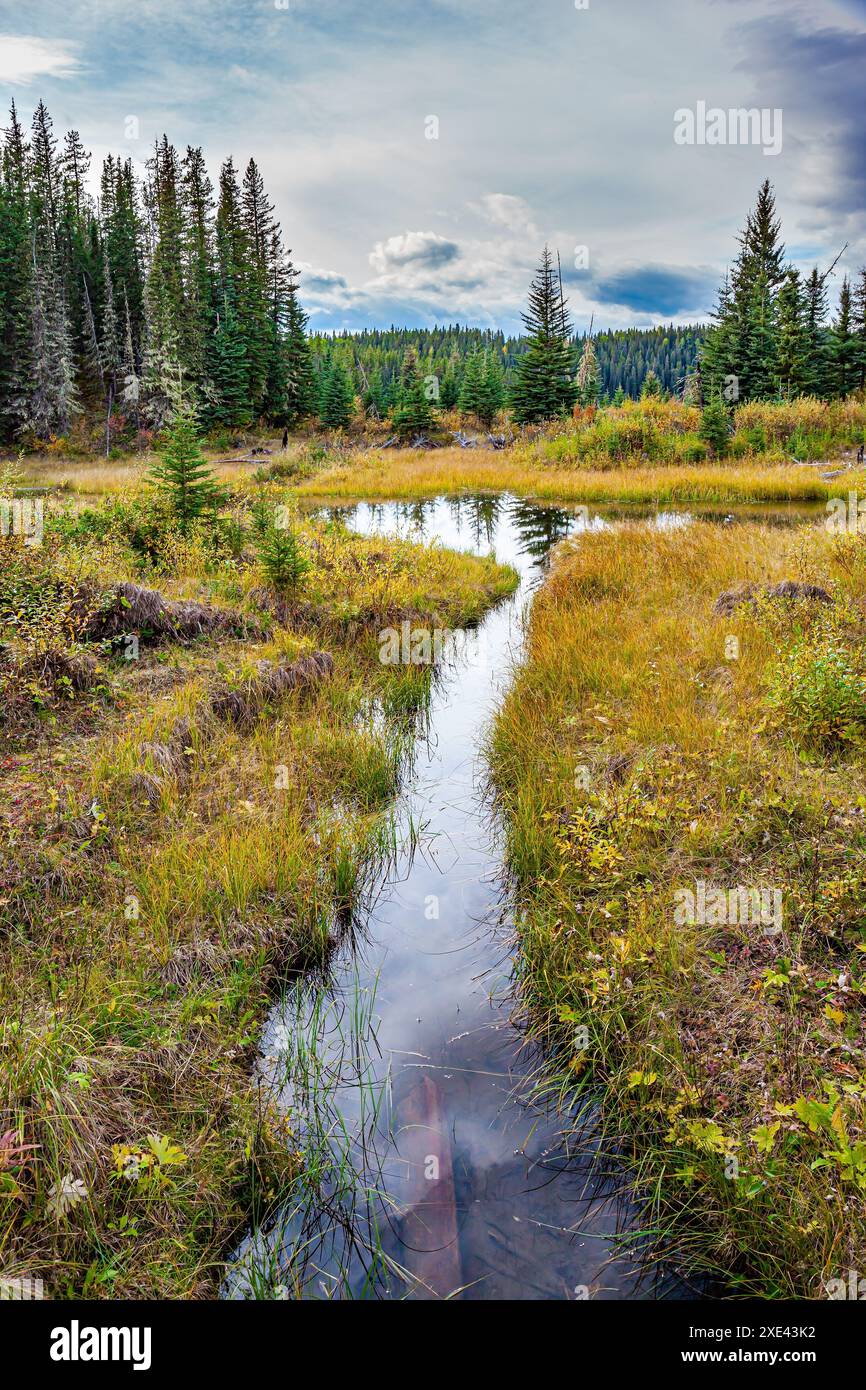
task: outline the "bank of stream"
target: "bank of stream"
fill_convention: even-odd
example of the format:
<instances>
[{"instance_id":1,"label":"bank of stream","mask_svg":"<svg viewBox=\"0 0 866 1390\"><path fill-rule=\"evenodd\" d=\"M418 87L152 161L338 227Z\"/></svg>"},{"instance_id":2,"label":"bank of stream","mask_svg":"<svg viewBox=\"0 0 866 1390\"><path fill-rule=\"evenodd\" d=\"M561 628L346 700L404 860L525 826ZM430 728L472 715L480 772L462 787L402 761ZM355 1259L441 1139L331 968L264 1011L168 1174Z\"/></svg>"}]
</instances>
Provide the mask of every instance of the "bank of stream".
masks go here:
<instances>
[{"instance_id":1,"label":"bank of stream","mask_svg":"<svg viewBox=\"0 0 866 1390\"><path fill-rule=\"evenodd\" d=\"M615 523L617 513L535 504L504 495L425 502L342 505L333 511L359 532L404 535L496 557L517 567L521 583L514 596L491 611L476 631L455 634L433 682L429 705L420 718L415 751L395 812L395 855L386 875L334 954L326 975L307 975L286 992L269 1018L259 1063L262 1086L276 1089L291 1112L306 1176L275 1221L250 1233L231 1262L225 1288L227 1297L551 1299L655 1299L699 1294L675 1270L648 1259L640 1213L613 1156L599 1156L599 1129L592 1114L564 1140L564 1116L544 1100L544 1065L521 1028L511 987L515 939L503 864L500 828L490 806L481 751L486 728L520 652L523 612L544 575L552 547L571 532ZM811 515L807 507L750 508L754 516L793 525ZM647 513L647 525L688 527L689 512ZM723 511L702 512L724 522Z\"/></svg>"}]
</instances>

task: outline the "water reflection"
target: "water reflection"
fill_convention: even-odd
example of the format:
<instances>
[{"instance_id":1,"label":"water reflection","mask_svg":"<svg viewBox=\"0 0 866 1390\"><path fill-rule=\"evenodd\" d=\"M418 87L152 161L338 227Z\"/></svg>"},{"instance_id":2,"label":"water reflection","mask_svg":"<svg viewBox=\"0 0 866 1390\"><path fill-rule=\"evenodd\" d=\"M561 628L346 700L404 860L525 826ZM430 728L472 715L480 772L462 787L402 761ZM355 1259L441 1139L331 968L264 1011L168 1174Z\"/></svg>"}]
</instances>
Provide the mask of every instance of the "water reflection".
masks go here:
<instances>
[{"instance_id":1,"label":"water reflection","mask_svg":"<svg viewBox=\"0 0 866 1390\"><path fill-rule=\"evenodd\" d=\"M309 1180L273 1223L250 1236L238 1252L228 1283L229 1296L272 1296L275 1285L305 1297L450 1297L490 1299L643 1298L690 1296L684 1285L640 1260L640 1221L615 1163L601 1154L594 1116L587 1116L577 1136L562 1142L563 1116L524 1103L538 1059L513 1021L510 991L513 926L502 890L501 836L481 791L480 742L521 645L522 611L556 544L572 533L612 525L614 520L577 507L545 506L509 497L484 497L408 503L360 503L321 511L361 532L416 536L514 563L522 578L518 594L489 613L475 634L463 634L436 680L397 812L399 850L391 872L331 965L327 979L301 980L271 1013L260 1066L263 1081L292 1113ZM653 519L664 527L688 525L691 514L668 510Z\"/></svg>"}]
</instances>

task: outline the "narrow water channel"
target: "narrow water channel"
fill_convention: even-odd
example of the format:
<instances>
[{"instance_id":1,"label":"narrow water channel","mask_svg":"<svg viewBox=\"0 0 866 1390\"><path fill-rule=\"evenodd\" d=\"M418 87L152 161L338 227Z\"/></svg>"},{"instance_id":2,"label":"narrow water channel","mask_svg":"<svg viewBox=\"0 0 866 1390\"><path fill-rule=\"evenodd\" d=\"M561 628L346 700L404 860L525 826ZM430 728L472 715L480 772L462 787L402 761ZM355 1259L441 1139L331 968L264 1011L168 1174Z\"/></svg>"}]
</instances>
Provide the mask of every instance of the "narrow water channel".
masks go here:
<instances>
[{"instance_id":1,"label":"narrow water channel","mask_svg":"<svg viewBox=\"0 0 866 1390\"><path fill-rule=\"evenodd\" d=\"M276 1086L294 1115L303 1115L305 1162L320 1177L316 1199L299 1194L269 1226L251 1233L233 1258L226 1296L335 1298L606 1299L681 1297L693 1294L672 1272L646 1266L629 1234L639 1233L640 1219L609 1159L599 1162L592 1116L577 1139L562 1143L563 1115L528 1098L541 1061L512 1019L513 926L503 879L502 835L484 791L483 736L520 652L524 610L544 572L552 546L579 527L608 525L600 516L501 496L414 504L359 504L340 509L348 525L363 533L401 534L509 561L521 574L518 592L489 613L475 633L462 634L438 678L397 810L397 858L357 926L334 956L327 976L302 981L272 1010L260 1062L263 1085ZM688 515L672 511L653 516L648 524L687 525ZM761 510L762 519L802 520L794 509Z\"/></svg>"}]
</instances>

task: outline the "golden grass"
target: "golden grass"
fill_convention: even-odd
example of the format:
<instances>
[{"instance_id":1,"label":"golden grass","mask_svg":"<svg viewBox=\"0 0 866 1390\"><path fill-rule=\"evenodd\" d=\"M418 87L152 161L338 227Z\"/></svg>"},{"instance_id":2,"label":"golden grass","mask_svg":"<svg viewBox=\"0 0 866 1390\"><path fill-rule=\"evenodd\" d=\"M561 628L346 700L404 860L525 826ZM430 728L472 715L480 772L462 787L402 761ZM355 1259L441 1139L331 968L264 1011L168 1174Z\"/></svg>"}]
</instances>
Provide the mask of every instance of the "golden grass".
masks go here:
<instances>
[{"instance_id":1,"label":"golden grass","mask_svg":"<svg viewBox=\"0 0 866 1390\"><path fill-rule=\"evenodd\" d=\"M863 912L866 684L862 657L866 572L862 539L832 540L822 528L801 537L755 525L721 528L699 522L676 534L630 524L565 545L531 613L527 652L490 738L492 766L508 826L508 854L520 902L522 987L539 1033L560 1057L564 1087L604 1085L603 1108L611 1135L631 1154L654 1221L686 1263L727 1276L733 1291L821 1298L825 1282L857 1267L866 1232L866 1075L863 1068ZM858 723L842 741L807 742L795 704L772 707L767 695L799 640L810 654L808 695L831 726L841 661L858 691ZM784 895L783 931L776 937L755 924L700 925L676 920L674 892L701 882L717 888L778 888ZM725 618L712 613L716 597L746 581L763 586L787 578L830 584L835 606L767 601ZM729 637L739 640L739 660L730 659Z\"/></svg>"},{"instance_id":2,"label":"golden grass","mask_svg":"<svg viewBox=\"0 0 866 1390\"><path fill-rule=\"evenodd\" d=\"M824 501L839 494L840 484L862 492L866 486L866 473L851 471L842 480L824 481L818 469L806 466L763 466L758 462L735 465L727 464L691 466L609 468L604 470L542 469L517 460L508 452L448 448L431 451L395 450L380 454L354 455L350 460L328 467L296 488L299 497L373 498L397 500L500 490L532 498L586 503L653 503L799 501Z\"/></svg>"},{"instance_id":3,"label":"golden grass","mask_svg":"<svg viewBox=\"0 0 866 1390\"><path fill-rule=\"evenodd\" d=\"M42 1277L51 1297L213 1297L229 1250L252 1219L264 1220L298 1175L299 1159L290 1124L255 1081L252 1061L270 1000L292 970L325 959L391 848L392 803L430 681L430 668L386 667L378 661L377 632L395 611L452 627L473 619L517 582L513 572L493 562L400 542L368 540L308 523L297 532L313 563L301 598L305 631L279 626L268 641L222 640L142 651L137 663L106 662L115 700L98 710L54 707L54 726L35 722L7 733L3 775L0 991L0 1134L33 1147L21 1161L0 1145L0 1259L5 1277ZM291 660L323 646L334 655L333 676L266 709L241 730L215 716L209 696L216 685L240 688L260 660ZM205 564L193 543L170 556L181 569L159 582L165 595L244 607L265 581L259 569ZM181 1158L147 1168L151 1135L177 1145ZM63 1182L82 1184L74 1201L57 1206ZM104 561L117 562L114 537Z\"/></svg>"},{"instance_id":4,"label":"golden grass","mask_svg":"<svg viewBox=\"0 0 866 1390\"><path fill-rule=\"evenodd\" d=\"M146 453L109 461L101 460L66 460L52 456L33 456L24 459L20 466L22 482L27 486L61 490L76 496L90 499L127 492L142 485L149 470L158 459L155 453ZM235 463L205 448L204 453L210 462L217 477L223 484L235 484L250 477L268 459L253 463Z\"/></svg>"}]
</instances>

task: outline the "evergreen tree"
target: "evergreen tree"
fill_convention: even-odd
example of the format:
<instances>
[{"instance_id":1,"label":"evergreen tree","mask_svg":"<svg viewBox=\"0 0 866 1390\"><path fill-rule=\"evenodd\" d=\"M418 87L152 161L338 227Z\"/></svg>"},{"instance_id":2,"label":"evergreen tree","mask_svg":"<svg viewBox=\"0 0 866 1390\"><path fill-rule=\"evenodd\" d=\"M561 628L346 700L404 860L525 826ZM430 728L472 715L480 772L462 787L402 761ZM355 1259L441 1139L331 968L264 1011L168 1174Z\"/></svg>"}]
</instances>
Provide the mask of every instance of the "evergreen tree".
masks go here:
<instances>
[{"instance_id":1,"label":"evergreen tree","mask_svg":"<svg viewBox=\"0 0 866 1390\"><path fill-rule=\"evenodd\" d=\"M106 245L103 246L102 284L103 296L99 350L109 391L112 399L117 395L119 379L123 363L121 335L121 329L115 299L113 278Z\"/></svg>"},{"instance_id":2,"label":"evergreen tree","mask_svg":"<svg viewBox=\"0 0 866 1390\"><path fill-rule=\"evenodd\" d=\"M406 439L423 434L432 427L432 415L423 380L419 370L417 354L414 348L410 348L405 356L401 373L398 397L392 415L393 427L400 437Z\"/></svg>"},{"instance_id":3,"label":"evergreen tree","mask_svg":"<svg viewBox=\"0 0 866 1390\"><path fill-rule=\"evenodd\" d=\"M255 161L251 157L244 174L240 205L240 217L243 234L243 259L240 267L241 291L238 300L248 365L250 399L254 414L263 413L267 406L268 381L273 365L274 335L268 309L270 258L276 226L273 219L273 206L266 196L262 178ZM277 260L281 253L277 239ZM280 398L277 408L283 407Z\"/></svg>"},{"instance_id":4,"label":"evergreen tree","mask_svg":"<svg viewBox=\"0 0 866 1390\"><path fill-rule=\"evenodd\" d=\"M5 132L0 185L0 435L9 440L20 431L28 415L28 396L31 377L33 267L30 234L27 173L28 146L13 101L10 114L10 124Z\"/></svg>"},{"instance_id":5,"label":"evergreen tree","mask_svg":"<svg viewBox=\"0 0 866 1390\"><path fill-rule=\"evenodd\" d=\"M720 294L713 325L707 336L702 355L702 363L709 391L714 394L724 390L736 399L773 399L777 393L779 376L777 323L776 319L778 290L786 275L784 263L785 250L780 240L780 222L776 215L774 193L767 179L760 188L755 208L749 213L744 230L739 237L740 253Z\"/></svg>"},{"instance_id":6,"label":"evergreen tree","mask_svg":"<svg viewBox=\"0 0 866 1390\"><path fill-rule=\"evenodd\" d=\"M480 409L476 412L487 429L492 426L505 403L505 387L502 369L496 355L488 349L485 353L481 385Z\"/></svg>"},{"instance_id":7,"label":"evergreen tree","mask_svg":"<svg viewBox=\"0 0 866 1390\"><path fill-rule=\"evenodd\" d=\"M199 388L204 399L214 393L210 378L209 339L215 330L215 315L217 294L213 219L214 215L213 187L206 168L202 149L188 146L182 162L180 192L182 219L181 251L186 308L184 343L181 352L191 379Z\"/></svg>"},{"instance_id":8,"label":"evergreen tree","mask_svg":"<svg viewBox=\"0 0 866 1390\"><path fill-rule=\"evenodd\" d=\"M859 379L858 384L861 391L866 385L866 266L860 271L860 278L852 302L852 324L857 342L857 360L859 372Z\"/></svg>"},{"instance_id":9,"label":"evergreen tree","mask_svg":"<svg viewBox=\"0 0 866 1390\"><path fill-rule=\"evenodd\" d=\"M846 276L841 287L838 316L831 333L830 344L830 376L835 396L845 397L858 388L860 377L858 342L854 329L852 314L853 303L850 283Z\"/></svg>"},{"instance_id":10,"label":"evergreen tree","mask_svg":"<svg viewBox=\"0 0 866 1390\"><path fill-rule=\"evenodd\" d=\"M806 285L806 392L817 397L825 397L831 389L828 371L829 349L828 333L826 327L827 311L827 299L824 280L815 266Z\"/></svg>"},{"instance_id":11,"label":"evergreen tree","mask_svg":"<svg viewBox=\"0 0 866 1390\"><path fill-rule=\"evenodd\" d=\"M296 590L311 567L310 562L301 549L294 531L290 528L271 525L262 529L258 543L258 556L268 580L277 593L284 596Z\"/></svg>"},{"instance_id":12,"label":"evergreen tree","mask_svg":"<svg viewBox=\"0 0 866 1390\"><path fill-rule=\"evenodd\" d=\"M780 224L775 211L775 201L770 181L766 180L760 189L755 209L749 218L743 247L742 278L736 281L740 299L735 301L734 309L739 328L738 348L742 356L742 373L746 379L746 391L740 391L751 399L768 400L776 396L779 373L777 351L777 292L785 277L785 249L780 240Z\"/></svg>"},{"instance_id":13,"label":"evergreen tree","mask_svg":"<svg viewBox=\"0 0 866 1390\"><path fill-rule=\"evenodd\" d=\"M799 272L793 267L786 272L786 277L778 296L778 339L777 356L781 394L789 398L796 397L805 393L809 389L810 378L808 301L803 292Z\"/></svg>"},{"instance_id":14,"label":"evergreen tree","mask_svg":"<svg viewBox=\"0 0 866 1390\"><path fill-rule=\"evenodd\" d=\"M441 381L440 392L440 405L443 410L448 411L454 409L459 403L462 388L461 377L461 366L459 354L455 345L448 359L447 366Z\"/></svg>"},{"instance_id":15,"label":"evergreen tree","mask_svg":"<svg viewBox=\"0 0 866 1390\"><path fill-rule=\"evenodd\" d=\"M29 358L31 375L29 385L26 426L40 437L66 433L80 407L75 377L76 371L73 334L60 240L61 173L51 119L41 100L33 118L30 152L30 242L31 256L30 333Z\"/></svg>"},{"instance_id":16,"label":"evergreen tree","mask_svg":"<svg viewBox=\"0 0 866 1390\"><path fill-rule=\"evenodd\" d=\"M322 380L319 413L322 424L329 428L337 429L346 428L351 420L353 401L352 388L346 371L341 362L335 359L329 363Z\"/></svg>"},{"instance_id":17,"label":"evergreen tree","mask_svg":"<svg viewBox=\"0 0 866 1390\"><path fill-rule=\"evenodd\" d=\"M200 451L197 414L187 403L179 409L170 426L166 444L159 461L150 471L149 479L168 499L180 529L185 535L195 519L213 515L224 498L210 467Z\"/></svg>"},{"instance_id":18,"label":"evergreen tree","mask_svg":"<svg viewBox=\"0 0 866 1390\"><path fill-rule=\"evenodd\" d=\"M240 329L236 312L227 289L208 351L208 367L212 384L212 399L207 412L208 422L236 428L248 428L252 422L248 385L249 378L246 359L246 348Z\"/></svg>"},{"instance_id":19,"label":"evergreen tree","mask_svg":"<svg viewBox=\"0 0 866 1390\"><path fill-rule=\"evenodd\" d=\"M730 435L730 417L721 397L715 396L708 403L703 410L699 435L710 447L715 457L723 457L727 452Z\"/></svg>"},{"instance_id":20,"label":"evergreen tree","mask_svg":"<svg viewBox=\"0 0 866 1390\"><path fill-rule=\"evenodd\" d=\"M100 196L103 234L116 302L124 305L124 318L127 310L136 369L141 368L146 333L145 324L145 266L144 225L137 186L131 160L121 165L109 155L103 167Z\"/></svg>"},{"instance_id":21,"label":"evergreen tree","mask_svg":"<svg viewBox=\"0 0 866 1390\"><path fill-rule=\"evenodd\" d=\"M466 365L460 398L460 409L465 413L474 414L485 427L489 429L504 404L505 393L502 371L496 358L490 350L472 354Z\"/></svg>"},{"instance_id":22,"label":"evergreen tree","mask_svg":"<svg viewBox=\"0 0 866 1390\"><path fill-rule=\"evenodd\" d=\"M641 391L641 399L658 398L662 397L662 385L654 370L650 368L645 377Z\"/></svg>"},{"instance_id":23,"label":"evergreen tree","mask_svg":"<svg viewBox=\"0 0 866 1390\"><path fill-rule=\"evenodd\" d=\"M180 191L180 167L176 150L164 136L155 143L154 154L148 164L150 183L146 191L146 200L154 243L146 287L146 323L142 386L149 415L156 429L161 429L171 417L177 405L173 392L174 385L185 378L195 380L195 365L190 350L189 320L183 279L184 239Z\"/></svg>"},{"instance_id":24,"label":"evergreen tree","mask_svg":"<svg viewBox=\"0 0 866 1390\"><path fill-rule=\"evenodd\" d=\"M459 400L459 407L462 413L479 415L482 398L484 368L482 353L476 350L467 361L465 366Z\"/></svg>"},{"instance_id":25,"label":"evergreen tree","mask_svg":"<svg viewBox=\"0 0 866 1390\"><path fill-rule=\"evenodd\" d=\"M141 382L137 367L132 325L132 319L128 301L124 294L124 337L120 371L121 396L125 406L133 412L137 431L140 426L140 412Z\"/></svg>"},{"instance_id":26,"label":"evergreen tree","mask_svg":"<svg viewBox=\"0 0 866 1390\"><path fill-rule=\"evenodd\" d=\"M307 320L298 298L296 281L293 280L289 294L286 337L284 345L284 355L286 367L286 423L290 424L302 420L315 412L317 392L312 357L306 331Z\"/></svg>"},{"instance_id":27,"label":"evergreen tree","mask_svg":"<svg viewBox=\"0 0 866 1390\"><path fill-rule=\"evenodd\" d=\"M515 416L519 423L529 423L551 419L571 412L575 398L575 389L571 373L571 327L558 269L546 245L541 262L530 289L528 311L522 316L529 338L527 349L518 362L512 400Z\"/></svg>"},{"instance_id":28,"label":"evergreen tree","mask_svg":"<svg viewBox=\"0 0 866 1390\"><path fill-rule=\"evenodd\" d=\"M47 108L39 102L28 143L14 106L0 155L0 437L7 441L26 428L42 437L66 432L78 415L104 413L109 448L113 407L118 396L139 429L143 417L158 431L170 420L184 394L198 402L207 421L243 424L261 416L284 425L314 412L316 405L315 373L293 267L254 160L249 162L241 188L231 159L222 166L218 209L201 150L190 146L181 160L165 134L156 142L142 189L130 161L107 156L101 168L98 205L86 190L90 157L74 129L58 143Z\"/></svg>"}]
</instances>

